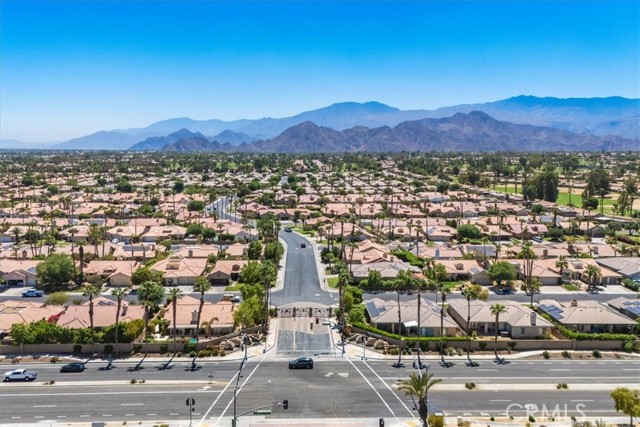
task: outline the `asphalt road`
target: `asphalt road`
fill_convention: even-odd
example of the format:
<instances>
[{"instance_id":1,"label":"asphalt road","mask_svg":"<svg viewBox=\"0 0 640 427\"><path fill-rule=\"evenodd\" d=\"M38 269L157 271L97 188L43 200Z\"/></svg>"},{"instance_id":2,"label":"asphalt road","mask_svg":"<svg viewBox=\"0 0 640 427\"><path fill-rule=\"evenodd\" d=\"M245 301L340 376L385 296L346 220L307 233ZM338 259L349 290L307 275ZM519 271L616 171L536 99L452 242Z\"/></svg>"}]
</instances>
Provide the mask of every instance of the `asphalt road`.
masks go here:
<instances>
[{"instance_id":1,"label":"asphalt road","mask_svg":"<svg viewBox=\"0 0 640 427\"><path fill-rule=\"evenodd\" d=\"M133 364L122 364L110 371L97 370L102 364L89 362L87 371L79 374L61 374L58 366L44 364L33 366L40 373L34 384L0 384L0 422L30 422L48 420L67 421L98 420L102 421L131 420L176 420L188 417L185 399L193 396L196 400L195 418L212 421L231 416L235 378L239 361L204 363L198 372L187 371L188 363L178 363L168 371L156 370L157 362L149 362L146 369L133 373L125 369ZM552 410L559 408L577 416L580 409L588 416L616 415L607 390L571 390L581 384L607 384L636 385L640 372L640 361L517 361L497 367L488 361L475 368L470 368L461 363L447 369L431 363L430 371L443 380L443 384L429 393L430 410L442 411L451 415L482 416L500 416L512 405L510 412L515 416L521 415L524 404L532 404ZM414 415L412 399L394 391L394 385L398 379L404 379L413 371L410 367L398 369L391 367L390 361L368 361L319 358L313 370L288 370L286 361L251 360L244 368L237 400L237 413L268 405L274 405L272 417L313 418L340 417L410 417ZM467 382L475 382L480 390L466 391L462 385ZM557 382L566 382L570 389L559 391L554 389ZM289 400L289 408L286 412L276 404L284 399ZM483 387L495 387L497 383L503 385L503 389L482 392ZM132 378L145 380L145 384L129 384ZM43 385L44 381L55 381L55 385ZM1 365L0 370L10 369L11 365Z\"/></svg>"},{"instance_id":2,"label":"asphalt road","mask_svg":"<svg viewBox=\"0 0 640 427\"><path fill-rule=\"evenodd\" d=\"M284 241L287 246L286 259L286 267L284 278L284 289L276 292L272 292L272 304L278 306L298 302L313 302L328 305L332 305L338 303L332 294L321 289L317 268L315 254L311 242L304 237L295 233L290 233L281 231L278 236ZM306 244L306 248L301 247L302 243Z\"/></svg>"}]
</instances>

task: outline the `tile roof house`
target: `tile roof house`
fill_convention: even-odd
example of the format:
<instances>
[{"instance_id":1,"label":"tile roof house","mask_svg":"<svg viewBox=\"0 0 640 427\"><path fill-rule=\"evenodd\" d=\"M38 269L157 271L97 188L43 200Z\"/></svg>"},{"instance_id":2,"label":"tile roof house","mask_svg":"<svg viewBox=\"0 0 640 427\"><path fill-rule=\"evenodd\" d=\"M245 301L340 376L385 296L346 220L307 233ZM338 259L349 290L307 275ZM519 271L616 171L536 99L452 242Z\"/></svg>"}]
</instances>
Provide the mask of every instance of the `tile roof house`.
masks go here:
<instances>
[{"instance_id":1,"label":"tile roof house","mask_svg":"<svg viewBox=\"0 0 640 427\"><path fill-rule=\"evenodd\" d=\"M235 281L239 279L239 276L242 269L249 261L247 260L218 260L212 270L207 277L213 285L228 285L231 281Z\"/></svg>"},{"instance_id":2,"label":"tile roof house","mask_svg":"<svg viewBox=\"0 0 640 427\"><path fill-rule=\"evenodd\" d=\"M234 320L233 315L235 311L235 304L229 301L222 301L215 303L205 301L202 310L200 321L200 332L205 332L207 336L214 335L223 335L233 332L234 328ZM177 300L176 321L177 333L182 336L196 336L198 329L197 320L200 300L187 295ZM169 322L170 328L173 320L173 305L169 303L164 311L163 317Z\"/></svg>"},{"instance_id":3,"label":"tile roof house","mask_svg":"<svg viewBox=\"0 0 640 427\"><path fill-rule=\"evenodd\" d=\"M37 260L22 260L0 259L0 274L3 276L5 285L18 287L27 286L36 286L37 282L37 277L36 266L43 261Z\"/></svg>"},{"instance_id":4,"label":"tile roof house","mask_svg":"<svg viewBox=\"0 0 640 427\"><path fill-rule=\"evenodd\" d=\"M538 309L547 314L564 326L578 332L600 333L604 332L617 333L615 332L628 333L637 323L600 302L591 300L573 300L570 302L560 302L550 299L544 299L539 301Z\"/></svg>"},{"instance_id":5,"label":"tile roof house","mask_svg":"<svg viewBox=\"0 0 640 427\"><path fill-rule=\"evenodd\" d=\"M612 270L624 277L634 280L640 281L640 257L615 257L611 258L600 258L595 261L600 265Z\"/></svg>"},{"instance_id":6,"label":"tile roof house","mask_svg":"<svg viewBox=\"0 0 640 427\"><path fill-rule=\"evenodd\" d=\"M400 309L402 324L400 328L402 335L440 336L440 307L433 302L428 300L422 299L420 306L420 324L418 330L417 300L405 301L400 301ZM398 304L396 300L385 300L378 298L374 298L365 302L366 315L372 325L379 329L393 333L398 333ZM460 328L445 312L443 317L444 331L444 336L456 336L461 333Z\"/></svg>"},{"instance_id":7,"label":"tile roof house","mask_svg":"<svg viewBox=\"0 0 640 427\"><path fill-rule=\"evenodd\" d=\"M499 316L499 330L507 332L513 338L542 338L552 330L554 325L532 310L514 301L495 301L489 302L476 300L470 302L471 321L470 322L471 330L483 335L490 335L495 334L495 315L491 313L491 307L495 302L507 306L507 311ZM448 311L452 318L465 330L467 329L467 320L468 304L465 299L448 299L449 306Z\"/></svg>"},{"instance_id":8,"label":"tile roof house","mask_svg":"<svg viewBox=\"0 0 640 427\"><path fill-rule=\"evenodd\" d=\"M76 329L85 328L90 327L89 306L87 303L82 305L73 305L67 306L62 314L58 317L57 323L59 326ZM103 328L115 324L115 321L118 305L100 304L94 304L93 309L93 322L95 328ZM140 305L133 305L123 302L120 314L119 321L130 321L144 318L144 307Z\"/></svg>"},{"instance_id":9,"label":"tile roof house","mask_svg":"<svg viewBox=\"0 0 640 427\"><path fill-rule=\"evenodd\" d=\"M110 286L124 287L128 287L132 285L131 278L134 272L142 266L137 261L129 260L111 260L107 261L97 260L92 260L84 269L85 278L90 281L94 278L99 278L108 282Z\"/></svg>"},{"instance_id":10,"label":"tile roof house","mask_svg":"<svg viewBox=\"0 0 640 427\"><path fill-rule=\"evenodd\" d=\"M5 301L0 304L0 336L9 332L14 324L27 324L41 320L52 321L65 309L62 306L48 305L41 303L18 301Z\"/></svg>"},{"instance_id":11,"label":"tile roof house","mask_svg":"<svg viewBox=\"0 0 640 427\"><path fill-rule=\"evenodd\" d=\"M636 299L631 299L623 297L620 297L607 301L608 305L628 317L635 320L640 320L640 300Z\"/></svg>"},{"instance_id":12,"label":"tile roof house","mask_svg":"<svg viewBox=\"0 0 640 427\"><path fill-rule=\"evenodd\" d=\"M162 273L166 285L194 285L196 278L204 273L207 263L207 259L203 258L186 258L179 256L171 256L168 258L158 262L151 267L152 270Z\"/></svg>"},{"instance_id":13,"label":"tile roof house","mask_svg":"<svg viewBox=\"0 0 640 427\"><path fill-rule=\"evenodd\" d=\"M487 271L479 265L477 261L473 260L444 260L442 259L437 262L443 265L447 272L447 281L468 280L481 285L490 285L491 281Z\"/></svg>"}]
</instances>

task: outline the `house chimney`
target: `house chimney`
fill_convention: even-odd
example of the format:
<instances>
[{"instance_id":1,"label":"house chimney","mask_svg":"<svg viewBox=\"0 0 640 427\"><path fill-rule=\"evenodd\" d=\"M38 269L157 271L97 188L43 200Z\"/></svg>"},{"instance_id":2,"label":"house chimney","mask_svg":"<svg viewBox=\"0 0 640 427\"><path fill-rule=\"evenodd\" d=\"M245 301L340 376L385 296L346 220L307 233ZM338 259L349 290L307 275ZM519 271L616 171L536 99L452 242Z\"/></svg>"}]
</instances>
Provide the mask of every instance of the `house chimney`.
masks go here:
<instances>
[{"instance_id":1,"label":"house chimney","mask_svg":"<svg viewBox=\"0 0 640 427\"><path fill-rule=\"evenodd\" d=\"M440 257L440 250L437 248L435 251L435 259L439 259Z\"/></svg>"},{"instance_id":2,"label":"house chimney","mask_svg":"<svg viewBox=\"0 0 640 427\"><path fill-rule=\"evenodd\" d=\"M530 322L532 326L536 326L537 317L536 313L532 311L530 314Z\"/></svg>"},{"instance_id":3,"label":"house chimney","mask_svg":"<svg viewBox=\"0 0 640 427\"><path fill-rule=\"evenodd\" d=\"M189 249L188 254L188 258L193 258L193 249Z\"/></svg>"},{"instance_id":4,"label":"house chimney","mask_svg":"<svg viewBox=\"0 0 640 427\"><path fill-rule=\"evenodd\" d=\"M191 314L192 314L192 323L196 323L198 320L198 310L193 310Z\"/></svg>"},{"instance_id":5,"label":"house chimney","mask_svg":"<svg viewBox=\"0 0 640 427\"><path fill-rule=\"evenodd\" d=\"M23 250L22 253L22 259L27 259L28 257L28 255L27 250Z\"/></svg>"},{"instance_id":6,"label":"house chimney","mask_svg":"<svg viewBox=\"0 0 640 427\"><path fill-rule=\"evenodd\" d=\"M126 303L122 305L121 312L121 316L125 316L127 314L128 304L127 305Z\"/></svg>"},{"instance_id":7,"label":"house chimney","mask_svg":"<svg viewBox=\"0 0 640 427\"><path fill-rule=\"evenodd\" d=\"M543 252L543 257L546 258L548 257L548 249L544 249Z\"/></svg>"},{"instance_id":8,"label":"house chimney","mask_svg":"<svg viewBox=\"0 0 640 427\"><path fill-rule=\"evenodd\" d=\"M575 300L574 298L571 302L571 307L576 307L578 306L576 298Z\"/></svg>"}]
</instances>

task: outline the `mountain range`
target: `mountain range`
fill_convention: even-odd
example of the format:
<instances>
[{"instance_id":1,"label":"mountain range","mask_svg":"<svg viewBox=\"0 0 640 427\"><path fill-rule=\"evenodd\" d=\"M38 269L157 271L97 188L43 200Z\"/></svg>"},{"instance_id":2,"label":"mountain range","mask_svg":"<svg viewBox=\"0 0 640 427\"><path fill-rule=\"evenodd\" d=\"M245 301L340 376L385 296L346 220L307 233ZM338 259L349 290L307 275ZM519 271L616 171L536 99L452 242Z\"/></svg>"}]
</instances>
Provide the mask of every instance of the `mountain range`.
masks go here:
<instances>
[{"instance_id":1,"label":"mountain range","mask_svg":"<svg viewBox=\"0 0 640 427\"><path fill-rule=\"evenodd\" d=\"M197 133L184 129L163 138L153 138L153 142L161 142L163 151L230 151L300 153L323 152L368 152L401 151L564 151L591 150L619 151L639 149L638 141L616 136L605 137L579 134L554 128L517 124L497 120L480 111L473 111L469 113L457 113L450 117L438 119L429 118L403 122L393 127L385 126L374 128L358 126L340 131L305 121L286 130L275 138L245 143L239 146L228 144L222 145ZM131 149L142 149L149 146L142 142Z\"/></svg>"},{"instance_id":2,"label":"mountain range","mask_svg":"<svg viewBox=\"0 0 640 427\"><path fill-rule=\"evenodd\" d=\"M503 100L480 104L469 104L440 108L436 110L402 110L377 102L356 103L345 102L283 118L246 119L231 121L178 118L156 122L146 127L97 132L93 134L48 146L43 148L87 150L100 149L170 150L166 146L180 141L181 137L174 135L184 129L210 143L199 140L177 144L174 148L184 150L200 146L207 151L229 150L252 151L254 146L269 150L288 139L295 131L302 139L316 140L323 134L329 140L353 140L364 146L364 138L373 137L372 142L365 145L372 147L386 139L403 144L413 140L401 132L405 127L416 127L426 119L453 119L459 113L482 112L499 122L548 128L547 133L559 130L581 135L580 139L571 137L566 134L556 134L569 149L601 149L586 147L629 146L639 150L640 128L640 100L617 97L599 98L542 98L531 96L517 96ZM461 147L470 139L470 134L460 133L454 137L441 135L441 144L450 144L454 147ZM0 148L24 148L26 144L15 141L2 140ZM508 138L504 133L501 140L511 146L516 137ZM438 139L433 135L426 139L424 129L419 132L423 141ZM503 125L501 132L510 132L516 130ZM529 137L543 134L530 129ZM342 135L330 137L328 130L332 130ZM439 145L438 149L450 149L448 145ZM632 140L631 144L623 142L623 138ZM309 131L310 135L303 135L302 129ZM320 129L313 129L307 122L315 125ZM424 122L436 127L435 122ZM411 145L403 148L407 150L413 149ZM551 149L561 147L552 145ZM347 151L354 149L350 145Z\"/></svg>"}]
</instances>

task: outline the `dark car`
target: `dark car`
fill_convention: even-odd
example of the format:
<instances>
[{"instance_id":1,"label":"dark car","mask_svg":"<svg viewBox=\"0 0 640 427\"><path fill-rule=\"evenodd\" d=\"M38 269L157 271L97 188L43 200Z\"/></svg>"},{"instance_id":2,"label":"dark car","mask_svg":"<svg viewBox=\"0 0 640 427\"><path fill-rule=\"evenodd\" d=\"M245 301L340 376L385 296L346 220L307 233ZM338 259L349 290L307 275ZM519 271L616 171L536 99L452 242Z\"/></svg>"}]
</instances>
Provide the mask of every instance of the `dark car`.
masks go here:
<instances>
[{"instance_id":1,"label":"dark car","mask_svg":"<svg viewBox=\"0 0 640 427\"><path fill-rule=\"evenodd\" d=\"M290 228L284 228L284 231L290 233L292 232L292 229Z\"/></svg>"},{"instance_id":2,"label":"dark car","mask_svg":"<svg viewBox=\"0 0 640 427\"><path fill-rule=\"evenodd\" d=\"M301 243L300 247L302 248L306 248L306 244L305 243Z\"/></svg>"},{"instance_id":3,"label":"dark car","mask_svg":"<svg viewBox=\"0 0 640 427\"><path fill-rule=\"evenodd\" d=\"M301 357L296 359L289 362L289 369L313 369L313 359L309 357Z\"/></svg>"},{"instance_id":4,"label":"dark car","mask_svg":"<svg viewBox=\"0 0 640 427\"><path fill-rule=\"evenodd\" d=\"M60 372L83 372L86 368L84 364L82 363L71 363L61 367Z\"/></svg>"}]
</instances>

